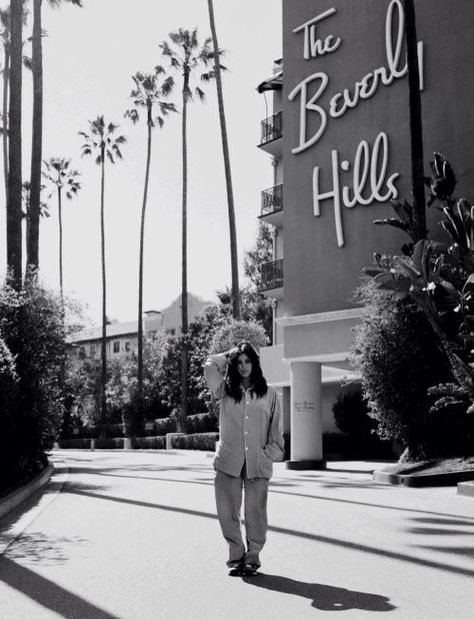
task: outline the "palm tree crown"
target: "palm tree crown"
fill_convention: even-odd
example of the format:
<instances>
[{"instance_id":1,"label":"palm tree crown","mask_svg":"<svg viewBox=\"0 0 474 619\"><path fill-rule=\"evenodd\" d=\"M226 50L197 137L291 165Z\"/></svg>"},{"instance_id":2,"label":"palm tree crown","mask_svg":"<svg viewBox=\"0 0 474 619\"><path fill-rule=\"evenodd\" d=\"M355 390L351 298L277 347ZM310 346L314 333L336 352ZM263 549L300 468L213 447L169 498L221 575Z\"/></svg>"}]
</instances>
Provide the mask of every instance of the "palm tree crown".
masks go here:
<instances>
[{"instance_id":1,"label":"palm tree crown","mask_svg":"<svg viewBox=\"0 0 474 619\"><path fill-rule=\"evenodd\" d=\"M162 101L171 94L174 86L174 80L170 75L161 81L160 76L164 74L165 70L160 66L156 66L154 74L138 72L132 77L136 87L131 91L130 96L134 107L125 112L125 117L128 117L135 125L139 120L139 108L145 108L147 112L147 122L150 127L154 128L158 122L160 129L164 123L164 117L171 111L177 111L173 103ZM154 106L158 108L159 112L155 117L153 111Z\"/></svg>"},{"instance_id":2,"label":"palm tree crown","mask_svg":"<svg viewBox=\"0 0 474 619\"><path fill-rule=\"evenodd\" d=\"M195 75L199 68L204 67L205 69L199 76L200 81L207 82L215 78L215 73L213 69L207 69L213 63L213 54L212 41L211 37L206 38L200 47L197 34L197 28L191 31L180 28L177 32L169 33L169 37L173 45L170 45L168 41L161 42L160 46L163 56L168 57L172 68L183 75L183 97L185 101L192 101L195 95L202 101L205 99L205 93L199 86L191 87L189 82L192 75ZM225 67L220 67L225 70Z\"/></svg>"},{"instance_id":3,"label":"palm tree crown","mask_svg":"<svg viewBox=\"0 0 474 619\"><path fill-rule=\"evenodd\" d=\"M71 160L64 158L51 157L48 161L44 161L44 168L43 175L46 180L57 189L62 189L67 199L72 199L82 187L77 179L80 174L77 170L70 168Z\"/></svg>"},{"instance_id":4,"label":"palm tree crown","mask_svg":"<svg viewBox=\"0 0 474 619\"><path fill-rule=\"evenodd\" d=\"M102 114L94 120L89 122L89 133L80 130L79 134L84 138L85 142L81 148L81 153L83 156L96 154L95 163L99 166L104 160L106 156L111 163L115 163L115 158L122 159L122 154L120 148L122 144L126 142L125 136L121 135L115 137L114 134L119 126L113 123L106 123Z\"/></svg>"}]
</instances>

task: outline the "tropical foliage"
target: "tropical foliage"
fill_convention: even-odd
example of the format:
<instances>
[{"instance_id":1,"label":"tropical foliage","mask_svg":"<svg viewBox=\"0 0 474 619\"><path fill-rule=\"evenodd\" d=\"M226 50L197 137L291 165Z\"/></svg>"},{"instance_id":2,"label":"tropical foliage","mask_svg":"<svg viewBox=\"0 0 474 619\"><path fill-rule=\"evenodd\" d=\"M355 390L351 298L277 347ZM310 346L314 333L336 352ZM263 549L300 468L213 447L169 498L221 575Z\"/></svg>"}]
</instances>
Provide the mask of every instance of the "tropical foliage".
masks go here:
<instances>
[{"instance_id":1,"label":"tropical foliage","mask_svg":"<svg viewBox=\"0 0 474 619\"><path fill-rule=\"evenodd\" d=\"M433 377L428 394L436 399L432 402L430 423L434 425L441 416L440 412L463 410L466 417L460 421L465 427L462 436L473 435L474 427L474 297L474 256L473 209L466 199L453 197L456 181L452 167L443 155L436 153L431 164L433 176L424 180L431 191L430 203L438 202L444 215L441 224L451 240L446 244L425 239L416 242L412 255L396 256L392 259L375 255L375 266L365 271L374 278L374 285L400 307L401 302L414 306L430 327L431 338L443 352L457 383L457 387L447 378ZM457 447L451 445L447 448L452 450ZM458 449L464 449L463 445L458 445ZM454 414L451 419L454 424Z\"/></svg>"}]
</instances>

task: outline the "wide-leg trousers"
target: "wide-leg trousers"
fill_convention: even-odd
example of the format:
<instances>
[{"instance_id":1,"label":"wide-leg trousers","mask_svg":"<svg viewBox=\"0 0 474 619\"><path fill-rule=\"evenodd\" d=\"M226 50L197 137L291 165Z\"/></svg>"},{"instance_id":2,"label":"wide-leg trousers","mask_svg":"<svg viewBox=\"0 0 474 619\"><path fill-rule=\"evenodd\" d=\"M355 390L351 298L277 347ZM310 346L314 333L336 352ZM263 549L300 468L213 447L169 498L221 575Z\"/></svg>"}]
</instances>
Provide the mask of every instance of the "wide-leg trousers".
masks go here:
<instances>
[{"instance_id":1,"label":"wide-leg trousers","mask_svg":"<svg viewBox=\"0 0 474 619\"><path fill-rule=\"evenodd\" d=\"M267 520L267 511L268 479L263 478L247 479L244 466L240 477L233 477L217 469L215 479L215 490L217 513L223 535L228 544L229 555L227 565L231 566L244 559L248 563L252 563L260 566L259 554L265 543L268 525ZM241 507L244 494L244 510L246 545L243 541L241 523Z\"/></svg>"}]
</instances>

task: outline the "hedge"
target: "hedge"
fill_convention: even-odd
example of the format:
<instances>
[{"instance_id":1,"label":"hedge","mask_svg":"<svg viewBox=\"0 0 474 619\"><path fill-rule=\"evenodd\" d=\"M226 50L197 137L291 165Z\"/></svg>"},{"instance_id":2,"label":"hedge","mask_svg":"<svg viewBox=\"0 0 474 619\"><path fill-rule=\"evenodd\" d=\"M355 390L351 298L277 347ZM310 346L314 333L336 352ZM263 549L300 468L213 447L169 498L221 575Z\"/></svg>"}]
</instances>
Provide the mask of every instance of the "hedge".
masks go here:
<instances>
[{"instance_id":1,"label":"hedge","mask_svg":"<svg viewBox=\"0 0 474 619\"><path fill-rule=\"evenodd\" d=\"M59 447L62 449L90 449L91 439L87 438L77 438L73 439L60 439L58 442Z\"/></svg>"},{"instance_id":2,"label":"hedge","mask_svg":"<svg viewBox=\"0 0 474 619\"><path fill-rule=\"evenodd\" d=\"M171 447L174 449L188 449L192 450L215 451L215 444L219 438L219 432L210 432L206 433L179 435L174 436L171 440Z\"/></svg>"},{"instance_id":3,"label":"hedge","mask_svg":"<svg viewBox=\"0 0 474 619\"><path fill-rule=\"evenodd\" d=\"M100 438L95 440L95 448L100 449L123 449L124 445L124 438Z\"/></svg>"},{"instance_id":4,"label":"hedge","mask_svg":"<svg viewBox=\"0 0 474 619\"><path fill-rule=\"evenodd\" d=\"M166 449L166 436L146 436L144 437L138 437L133 439L133 449Z\"/></svg>"},{"instance_id":5,"label":"hedge","mask_svg":"<svg viewBox=\"0 0 474 619\"><path fill-rule=\"evenodd\" d=\"M329 433L323 433L323 454L325 458L333 458L350 459L355 458L378 459L392 459L396 457L392 445L392 441L382 441L376 436L372 436L357 438L340 433Z\"/></svg>"}]
</instances>

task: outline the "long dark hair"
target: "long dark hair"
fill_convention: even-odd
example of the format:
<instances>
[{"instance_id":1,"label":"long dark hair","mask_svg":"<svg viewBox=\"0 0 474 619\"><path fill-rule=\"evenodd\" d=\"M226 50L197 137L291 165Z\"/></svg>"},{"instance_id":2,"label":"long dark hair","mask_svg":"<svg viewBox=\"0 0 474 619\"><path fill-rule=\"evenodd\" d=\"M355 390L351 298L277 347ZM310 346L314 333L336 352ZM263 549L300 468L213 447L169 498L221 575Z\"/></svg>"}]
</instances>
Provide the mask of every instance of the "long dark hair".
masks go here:
<instances>
[{"instance_id":1,"label":"long dark hair","mask_svg":"<svg viewBox=\"0 0 474 619\"><path fill-rule=\"evenodd\" d=\"M252 385L251 392L258 397L264 396L267 392L268 388L267 383L263 375L258 354L249 342L242 340L231 352L229 358L229 363L225 385L226 393L233 398L237 403L242 399L241 381L242 379L238 371L238 360L240 355L244 354L248 357L252 364L252 371L250 377L250 381Z\"/></svg>"}]
</instances>

